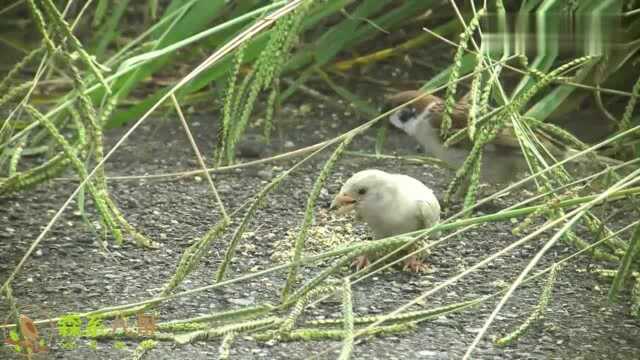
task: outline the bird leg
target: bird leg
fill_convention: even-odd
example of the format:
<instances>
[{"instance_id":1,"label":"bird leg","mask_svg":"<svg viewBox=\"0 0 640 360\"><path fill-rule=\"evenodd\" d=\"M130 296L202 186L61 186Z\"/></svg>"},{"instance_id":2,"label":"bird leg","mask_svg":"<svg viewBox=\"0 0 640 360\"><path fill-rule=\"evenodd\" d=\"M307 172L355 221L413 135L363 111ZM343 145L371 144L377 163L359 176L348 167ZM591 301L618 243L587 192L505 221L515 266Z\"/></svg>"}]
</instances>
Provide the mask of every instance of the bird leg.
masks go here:
<instances>
[{"instance_id":1,"label":"bird leg","mask_svg":"<svg viewBox=\"0 0 640 360\"><path fill-rule=\"evenodd\" d=\"M360 255L355 258L355 260L351 263L351 267L355 267L356 271L359 271L363 269L368 266L369 266L369 260L367 256L365 255Z\"/></svg>"},{"instance_id":2,"label":"bird leg","mask_svg":"<svg viewBox=\"0 0 640 360\"><path fill-rule=\"evenodd\" d=\"M420 259L418 259L416 255L411 255L411 256L406 259L405 258L403 270L406 271L417 273L426 271L429 267L429 264L426 263Z\"/></svg>"}]
</instances>

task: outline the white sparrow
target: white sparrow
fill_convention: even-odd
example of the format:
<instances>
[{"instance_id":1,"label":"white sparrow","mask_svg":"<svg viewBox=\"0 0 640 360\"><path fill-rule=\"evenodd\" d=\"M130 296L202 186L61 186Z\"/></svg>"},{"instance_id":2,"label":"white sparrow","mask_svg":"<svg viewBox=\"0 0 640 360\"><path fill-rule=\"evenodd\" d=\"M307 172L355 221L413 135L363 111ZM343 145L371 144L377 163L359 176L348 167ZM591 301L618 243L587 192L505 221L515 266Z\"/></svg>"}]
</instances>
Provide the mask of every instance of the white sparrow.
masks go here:
<instances>
[{"instance_id":1,"label":"white sparrow","mask_svg":"<svg viewBox=\"0 0 640 360\"><path fill-rule=\"evenodd\" d=\"M432 190L416 179L406 175L389 173L374 169L367 169L354 174L345 182L340 191L331 204L331 209L337 209L339 213L344 213L354 210L358 218L364 220L373 231L376 239L384 238L402 234L433 226L440 220L440 205ZM424 270L427 266L415 256L405 259L405 269L416 272ZM357 269L364 267L368 264L367 256L360 256L354 263Z\"/></svg>"},{"instance_id":2,"label":"white sparrow","mask_svg":"<svg viewBox=\"0 0 640 360\"><path fill-rule=\"evenodd\" d=\"M420 90L414 91L404 91L388 98L389 103L393 108L420 96L418 100L398 110L389 116L391 124L400 129L413 138L423 147L427 155L440 159L453 169L457 169L462 166L472 147L472 143L467 139L446 148L440 135L440 131L445 104L442 99L434 95L426 95ZM519 143L511 128L505 127L496 136L491 143L485 145L480 178L482 182L493 183L507 183L515 179L517 175L527 169L527 164L520 150ZM452 130L463 129L467 124L468 105L464 98L454 106L452 114Z\"/></svg>"}]
</instances>

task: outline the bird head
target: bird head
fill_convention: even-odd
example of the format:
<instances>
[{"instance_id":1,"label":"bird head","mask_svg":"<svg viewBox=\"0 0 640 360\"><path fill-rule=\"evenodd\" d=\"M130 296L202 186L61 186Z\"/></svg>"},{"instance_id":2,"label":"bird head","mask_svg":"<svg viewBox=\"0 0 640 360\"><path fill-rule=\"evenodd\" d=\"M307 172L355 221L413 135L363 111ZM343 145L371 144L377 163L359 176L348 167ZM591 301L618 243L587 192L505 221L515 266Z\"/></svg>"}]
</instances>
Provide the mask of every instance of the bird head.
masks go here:
<instances>
[{"instance_id":1,"label":"bird head","mask_svg":"<svg viewBox=\"0 0 640 360\"><path fill-rule=\"evenodd\" d=\"M368 169L359 172L355 174L344 183L339 193L334 199L331 205L331 210L336 210L340 215L348 212L362 208L377 208L376 205L381 205L386 197L390 183L388 179L389 174L380 170Z\"/></svg>"},{"instance_id":2,"label":"bird head","mask_svg":"<svg viewBox=\"0 0 640 360\"><path fill-rule=\"evenodd\" d=\"M422 90L409 90L387 97L388 110L415 99L412 103L396 111L389 116L390 122L396 127L402 130L406 133L412 136L416 136L417 125L422 122L428 122L431 127L440 129L442 120L442 115L445 109L445 103L440 97L430 94ZM464 128L467 124L467 115L469 110L468 93L453 105L451 116L453 128L458 129Z\"/></svg>"},{"instance_id":3,"label":"bird head","mask_svg":"<svg viewBox=\"0 0 640 360\"><path fill-rule=\"evenodd\" d=\"M434 122L439 122L440 115L443 110L443 103L441 99L436 96L428 94L420 90L402 91L401 92L387 98L387 103L390 108L394 108L400 105L415 99L417 99L411 103L397 110L389 116L391 124L402 130L409 135L414 136L417 130L418 123L425 121L431 122L433 127L437 127Z\"/></svg>"}]
</instances>

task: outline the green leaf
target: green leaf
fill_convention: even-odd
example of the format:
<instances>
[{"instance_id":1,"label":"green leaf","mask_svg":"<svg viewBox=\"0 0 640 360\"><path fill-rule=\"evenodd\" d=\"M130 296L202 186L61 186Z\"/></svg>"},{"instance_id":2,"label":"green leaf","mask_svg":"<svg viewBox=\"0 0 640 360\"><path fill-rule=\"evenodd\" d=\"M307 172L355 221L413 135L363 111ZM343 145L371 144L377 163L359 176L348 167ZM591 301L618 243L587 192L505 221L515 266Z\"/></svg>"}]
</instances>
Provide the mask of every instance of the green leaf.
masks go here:
<instances>
[{"instance_id":1,"label":"green leaf","mask_svg":"<svg viewBox=\"0 0 640 360\"><path fill-rule=\"evenodd\" d=\"M383 154L384 142L385 144L388 129L389 125L389 121L382 121L379 128L378 129L376 134L375 153L376 155L380 155Z\"/></svg>"},{"instance_id":2,"label":"green leaf","mask_svg":"<svg viewBox=\"0 0 640 360\"><path fill-rule=\"evenodd\" d=\"M319 66L323 65L335 58L336 54L344 49L345 44L355 33L357 29L367 23L363 19L369 16L373 15L379 11L391 1L387 0L367 0L361 4L345 19L340 24L332 26L330 30L316 42L316 59L315 64Z\"/></svg>"},{"instance_id":3,"label":"green leaf","mask_svg":"<svg viewBox=\"0 0 640 360\"><path fill-rule=\"evenodd\" d=\"M429 91L437 88L442 86L448 82L450 73L453 68L453 64L444 70L439 73L423 85L422 89ZM460 68L460 77L473 71L476 65L476 55L469 53L462 57L461 62L462 64Z\"/></svg>"},{"instance_id":4,"label":"green leaf","mask_svg":"<svg viewBox=\"0 0 640 360\"><path fill-rule=\"evenodd\" d=\"M545 73L550 70L559 53L559 44L555 36L560 33L560 25L559 20L560 8L563 2L555 0L544 0L542 4L535 10L536 1L528 2L524 4L518 15L518 26L522 27L521 32L525 34L530 32L528 20L531 16L532 11L535 14L536 44L535 43L536 56L529 66ZM535 83L535 78L528 75L522 79L513 92L514 99L520 93L525 91ZM532 46L530 44L522 43L518 45L525 49Z\"/></svg>"}]
</instances>

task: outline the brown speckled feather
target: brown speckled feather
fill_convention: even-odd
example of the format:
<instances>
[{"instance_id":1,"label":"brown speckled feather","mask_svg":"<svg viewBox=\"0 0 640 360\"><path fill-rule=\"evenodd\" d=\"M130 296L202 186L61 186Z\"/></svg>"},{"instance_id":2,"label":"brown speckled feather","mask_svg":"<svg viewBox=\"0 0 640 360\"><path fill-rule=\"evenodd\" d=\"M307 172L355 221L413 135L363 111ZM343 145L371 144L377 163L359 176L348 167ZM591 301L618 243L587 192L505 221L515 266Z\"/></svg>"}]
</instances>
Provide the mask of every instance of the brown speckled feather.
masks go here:
<instances>
[{"instance_id":1,"label":"brown speckled feather","mask_svg":"<svg viewBox=\"0 0 640 360\"><path fill-rule=\"evenodd\" d=\"M411 90L401 92L387 98L390 105L395 106L405 103L418 97L421 97L409 106L413 106L420 112L432 104L431 109L435 114L443 114L445 105L444 100L434 95L426 94L419 90ZM467 116L469 109L468 94L460 99L458 103L454 104L452 115L452 128L458 130L467 126ZM504 127L491 143L500 146L515 148L520 148L519 144L511 127ZM429 121L434 128L441 128L442 116L432 116ZM461 147L468 147L472 145L469 141L463 141L458 145Z\"/></svg>"},{"instance_id":2,"label":"brown speckled feather","mask_svg":"<svg viewBox=\"0 0 640 360\"><path fill-rule=\"evenodd\" d=\"M431 109L436 113L440 114L444 112L444 100L434 95L425 95L425 93L419 90L411 90L398 93L388 98L388 102L394 107L407 102L415 98L421 97L410 105L421 111L425 109L428 106L435 103ZM455 104L452 113L452 128L456 129L460 129L465 127L467 123L467 114L468 108ZM434 116L430 118L430 122L433 127L440 128L442 120L442 116Z\"/></svg>"}]
</instances>

